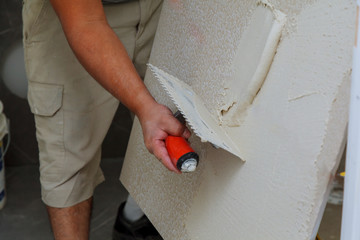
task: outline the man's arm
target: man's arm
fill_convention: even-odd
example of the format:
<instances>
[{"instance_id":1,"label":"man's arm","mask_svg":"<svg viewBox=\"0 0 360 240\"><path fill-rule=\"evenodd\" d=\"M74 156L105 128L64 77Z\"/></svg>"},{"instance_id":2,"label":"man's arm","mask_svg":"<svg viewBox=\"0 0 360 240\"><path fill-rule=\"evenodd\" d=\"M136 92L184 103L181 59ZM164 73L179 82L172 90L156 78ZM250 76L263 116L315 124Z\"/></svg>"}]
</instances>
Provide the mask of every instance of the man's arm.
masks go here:
<instances>
[{"instance_id":1,"label":"man's arm","mask_svg":"<svg viewBox=\"0 0 360 240\"><path fill-rule=\"evenodd\" d=\"M136 114L140 121L143 131L145 144L149 151L155 155L170 170L179 172L170 160L165 146L164 139L169 135L182 136L186 138L190 137L190 132L172 116L171 110L162 105L157 103L151 95L137 73L123 45L116 35L107 23L106 17L100 0L50 0L61 22L64 31L70 46L80 62L89 73L107 90L118 99L133 112Z\"/></svg>"}]
</instances>

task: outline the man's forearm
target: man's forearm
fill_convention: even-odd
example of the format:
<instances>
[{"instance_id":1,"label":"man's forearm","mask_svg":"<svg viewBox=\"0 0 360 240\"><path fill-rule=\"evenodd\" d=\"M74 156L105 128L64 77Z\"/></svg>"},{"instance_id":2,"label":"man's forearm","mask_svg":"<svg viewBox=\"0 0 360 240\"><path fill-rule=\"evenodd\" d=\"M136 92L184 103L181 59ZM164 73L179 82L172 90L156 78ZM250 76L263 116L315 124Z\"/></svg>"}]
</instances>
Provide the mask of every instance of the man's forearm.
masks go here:
<instances>
[{"instance_id":1,"label":"man's forearm","mask_svg":"<svg viewBox=\"0 0 360 240\"><path fill-rule=\"evenodd\" d=\"M79 60L88 72L107 90L137 115L142 113L142 107L151 103L154 101L136 71L124 47L113 31L104 23L92 23L84 24L72 30L65 31L70 45Z\"/></svg>"},{"instance_id":2,"label":"man's forearm","mask_svg":"<svg viewBox=\"0 0 360 240\"><path fill-rule=\"evenodd\" d=\"M143 108L152 104L155 102L140 78L124 46L110 27L104 18L92 18L84 20L75 19L71 22L64 20L62 23L65 34L70 45L78 59L87 71L107 90L137 115L141 115Z\"/></svg>"}]
</instances>

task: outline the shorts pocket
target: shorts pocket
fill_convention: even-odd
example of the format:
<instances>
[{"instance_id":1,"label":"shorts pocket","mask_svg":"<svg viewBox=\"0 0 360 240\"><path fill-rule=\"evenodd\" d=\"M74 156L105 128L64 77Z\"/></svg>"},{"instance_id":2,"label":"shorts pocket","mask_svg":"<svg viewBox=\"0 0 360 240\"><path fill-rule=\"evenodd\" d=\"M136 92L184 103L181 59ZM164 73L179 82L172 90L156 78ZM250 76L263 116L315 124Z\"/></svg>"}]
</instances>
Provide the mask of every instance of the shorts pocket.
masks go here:
<instances>
[{"instance_id":1,"label":"shorts pocket","mask_svg":"<svg viewBox=\"0 0 360 240\"><path fill-rule=\"evenodd\" d=\"M49 117L53 116L62 106L63 91L63 86L59 85L48 84L33 82L29 82L28 96L28 100L30 107L32 113L38 115L42 116Z\"/></svg>"},{"instance_id":2,"label":"shorts pocket","mask_svg":"<svg viewBox=\"0 0 360 240\"><path fill-rule=\"evenodd\" d=\"M40 172L40 178L42 185L52 186L58 182L64 172L64 160L65 156L64 143L64 121L63 119L64 115L62 110L63 94L63 86L59 85L48 84L29 81L28 100L32 114L34 114L36 127L36 133L39 150Z\"/></svg>"}]
</instances>

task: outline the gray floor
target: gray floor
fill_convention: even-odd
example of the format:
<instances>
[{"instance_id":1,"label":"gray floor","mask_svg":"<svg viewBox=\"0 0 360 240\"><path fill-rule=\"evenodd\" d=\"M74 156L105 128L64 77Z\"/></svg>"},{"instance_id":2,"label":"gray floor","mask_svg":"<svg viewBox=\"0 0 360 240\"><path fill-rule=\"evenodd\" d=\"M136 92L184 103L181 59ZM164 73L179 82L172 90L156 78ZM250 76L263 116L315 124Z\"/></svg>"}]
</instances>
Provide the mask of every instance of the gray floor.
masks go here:
<instances>
[{"instance_id":1,"label":"gray floor","mask_svg":"<svg viewBox=\"0 0 360 240\"><path fill-rule=\"evenodd\" d=\"M0 239L3 240L46 240L53 239L47 217L46 210L40 199L40 188L38 168L39 167L32 165L17 167L10 167L6 168L6 178L7 200L5 207L0 212ZM90 240L110 240L117 209L120 203L125 200L127 195L126 191L118 179L122 163L122 159L104 159L102 162L102 168L106 177L106 181L97 187L94 197L94 206L91 225Z\"/></svg>"}]
</instances>

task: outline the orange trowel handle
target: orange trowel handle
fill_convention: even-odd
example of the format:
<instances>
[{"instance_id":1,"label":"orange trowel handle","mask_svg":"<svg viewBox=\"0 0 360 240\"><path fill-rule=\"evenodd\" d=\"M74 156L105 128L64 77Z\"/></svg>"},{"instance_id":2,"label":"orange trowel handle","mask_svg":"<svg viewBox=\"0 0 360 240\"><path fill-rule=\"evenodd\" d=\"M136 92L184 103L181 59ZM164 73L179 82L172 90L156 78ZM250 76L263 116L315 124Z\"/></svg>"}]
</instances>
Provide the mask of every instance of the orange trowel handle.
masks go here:
<instances>
[{"instance_id":1,"label":"orange trowel handle","mask_svg":"<svg viewBox=\"0 0 360 240\"><path fill-rule=\"evenodd\" d=\"M187 140L186 141L183 137L169 136L168 136L165 141L166 147L171 160L176 167L180 170L181 170L182 164L188 160L189 158L193 158L197 160L198 160L198 156L195 152L190 146Z\"/></svg>"}]
</instances>

